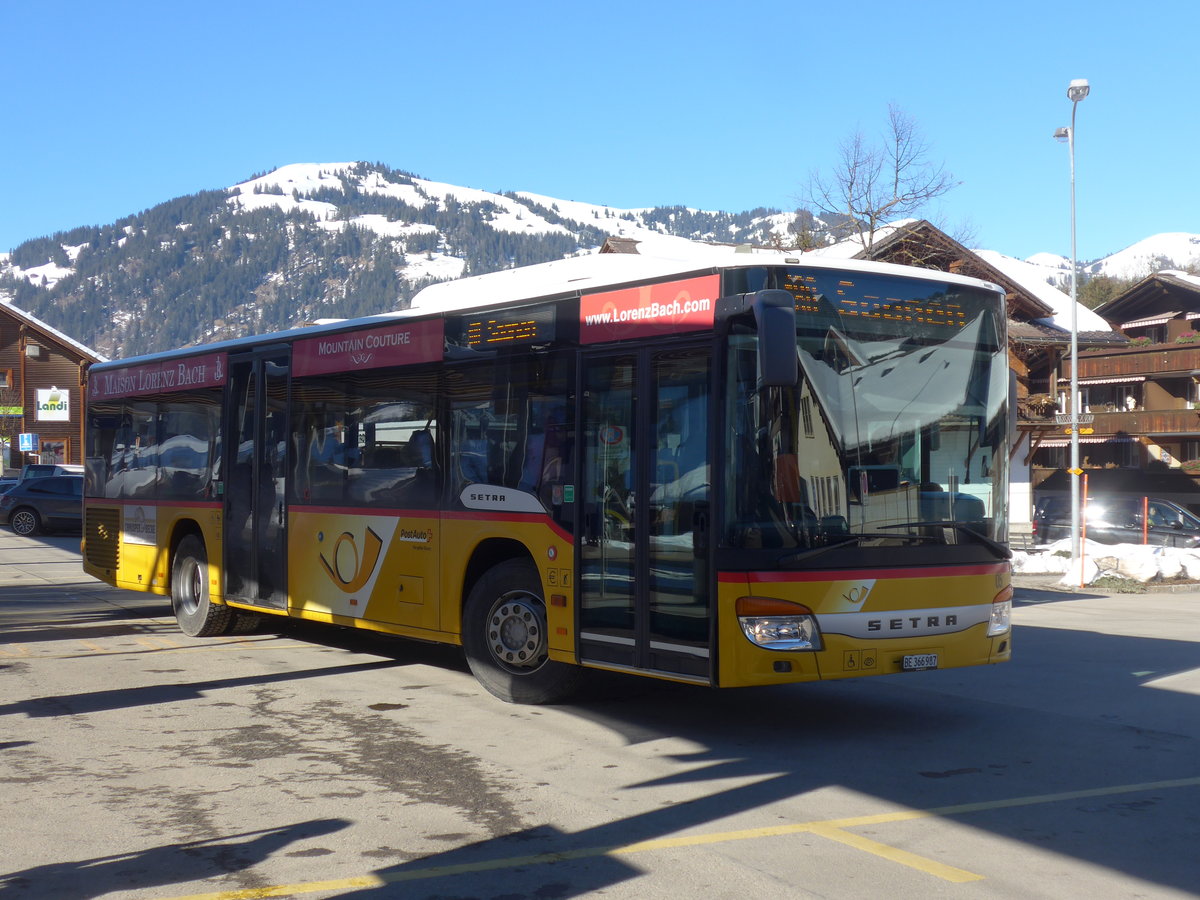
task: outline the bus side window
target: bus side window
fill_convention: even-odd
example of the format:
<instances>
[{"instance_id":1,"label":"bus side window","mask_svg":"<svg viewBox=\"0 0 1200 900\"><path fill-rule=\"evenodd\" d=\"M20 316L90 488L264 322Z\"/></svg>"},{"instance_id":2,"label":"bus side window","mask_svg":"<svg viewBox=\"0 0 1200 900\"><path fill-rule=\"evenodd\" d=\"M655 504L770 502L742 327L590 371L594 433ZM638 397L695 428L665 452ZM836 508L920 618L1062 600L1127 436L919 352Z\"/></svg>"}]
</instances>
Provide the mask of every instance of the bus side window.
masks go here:
<instances>
[{"instance_id":1,"label":"bus side window","mask_svg":"<svg viewBox=\"0 0 1200 900\"><path fill-rule=\"evenodd\" d=\"M445 384L450 403L449 453L450 495L458 496L468 484L483 484L515 488L538 497L547 510L560 522L567 520L574 506L564 499L571 496L564 482L571 473L570 402L569 385L574 384L570 355L515 356L487 366L466 365L448 370Z\"/></svg>"},{"instance_id":2,"label":"bus side window","mask_svg":"<svg viewBox=\"0 0 1200 900\"><path fill-rule=\"evenodd\" d=\"M453 421L452 470L455 474L455 489L469 483L486 483L488 479L488 459L489 455L487 418L488 412L478 406L453 409Z\"/></svg>"},{"instance_id":3,"label":"bus side window","mask_svg":"<svg viewBox=\"0 0 1200 900\"><path fill-rule=\"evenodd\" d=\"M361 463L350 467L348 477L348 499L352 502L398 506L429 507L436 498L436 482L434 466L433 410L425 403L405 401L390 401L361 406Z\"/></svg>"}]
</instances>

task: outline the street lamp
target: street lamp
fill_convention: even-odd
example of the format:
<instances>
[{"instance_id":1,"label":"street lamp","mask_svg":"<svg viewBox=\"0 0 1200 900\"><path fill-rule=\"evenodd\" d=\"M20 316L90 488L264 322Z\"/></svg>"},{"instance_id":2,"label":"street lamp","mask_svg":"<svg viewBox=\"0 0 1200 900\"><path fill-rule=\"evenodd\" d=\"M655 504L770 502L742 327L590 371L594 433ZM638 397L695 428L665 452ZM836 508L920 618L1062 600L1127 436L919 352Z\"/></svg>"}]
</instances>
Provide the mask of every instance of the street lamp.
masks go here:
<instances>
[{"instance_id":1,"label":"street lamp","mask_svg":"<svg viewBox=\"0 0 1200 900\"><path fill-rule=\"evenodd\" d=\"M1070 359L1071 365L1069 408L1070 422L1071 553L1072 568L1080 568L1081 534L1080 488L1079 429L1078 342L1077 274L1075 179L1074 146L1076 109L1079 102L1088 96L1090 88L1086 79L1075 79L1069 83L1067 94L1072 103L1071 124L1069 128L1058 128L1053 135L1059 139L1066 138L1069 146L1070 166L1071 275Z\"/></svg>"}]
</instances>

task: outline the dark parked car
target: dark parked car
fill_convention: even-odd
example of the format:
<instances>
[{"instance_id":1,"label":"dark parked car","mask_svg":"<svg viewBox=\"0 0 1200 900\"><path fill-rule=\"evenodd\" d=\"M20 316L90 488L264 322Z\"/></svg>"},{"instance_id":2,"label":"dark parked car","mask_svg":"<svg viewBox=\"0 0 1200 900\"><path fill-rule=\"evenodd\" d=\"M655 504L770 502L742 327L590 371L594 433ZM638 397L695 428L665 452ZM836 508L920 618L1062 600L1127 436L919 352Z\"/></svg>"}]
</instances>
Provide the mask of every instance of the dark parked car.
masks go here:
<instances>
[{"instance_id":1,"label":"dark parked car","mask_svg":"<svg viewBox=\"0 0 1200 900\"><path fill-rule=\"evenodd\" d=\"M1133 496L1099 495L1088 499L1086 509L1086 538L1101 544L1143 543L1143 519L1148 519L1144 541L1149 544L1185 548L1200 547L1200 518L1171 501ZM1070 537L1071 501L1069 496L1053 495L1038 500L1033 521L1035 543L1044 544ZM1148 511L1148 518L1143 515L1144 506Z\"/></svg>"},{"instance_id":2,"label":"dark parked car","mask_svg":"<svg viewBox=\"0 0 1200 900\"><path fill-rule=\"evenodd\" d=\"M21 482L0 496L0 525L9 524L17 534L30 535L59 528L81 529L82 516L83 477L78 475L63 475L54 477L34 478Z\"/></svg>"},{"instance_id":3,"label":"dark parked car","mask_svg":"<svg viewBox=\"0 0 1200 900\"><path fill-rule=\"evenodd\" d=\"M37 463L24 465L18 480L23 481L35 478L63 475L84 475L84 466L76 464Z\"/></svg>"}]
</instances>

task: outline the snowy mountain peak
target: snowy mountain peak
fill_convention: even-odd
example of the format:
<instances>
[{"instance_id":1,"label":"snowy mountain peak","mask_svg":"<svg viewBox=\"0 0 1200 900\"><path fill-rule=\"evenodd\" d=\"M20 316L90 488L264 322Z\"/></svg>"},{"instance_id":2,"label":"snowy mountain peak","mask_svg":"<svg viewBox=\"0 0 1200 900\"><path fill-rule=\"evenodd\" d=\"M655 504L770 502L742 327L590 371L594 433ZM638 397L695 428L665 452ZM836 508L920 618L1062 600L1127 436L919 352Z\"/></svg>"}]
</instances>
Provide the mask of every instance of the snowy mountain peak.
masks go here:
<instances>
[{"instance_id":1,"label":"snowy mountain peak","mask_svg":"<svg viewBox=\"0 0 1200 900\"><path fill-rule=\"evenodd\" d=\"M179 197L104 226L86 226L26 242L0 258L0 298L79 335L99 351L118 356L124 346L152 350L293 326L298 322L366 315L403 307L427 284L597 252L609 238L625 239L644 257L699 260L711 255L713 244L786 248L815 243L819 255L851 257L861 250L860 242L825 243L842 230L802 212L759 209L739 213L711 212L683 206L623 209L526 192L491 191L432 181L376 163L294 163L226 188ZM1200 265L1200 234L1170 233L1152 236L1109 258L1085 264L1085 274L1140 278L1160 269L1194 269ZM1055 321L1069 312L1069 260L1042 252L1023 261L985 250L975 251L1054 310ZM1079 325L1086 331L1105 327L1081 308ZM902 223L893 223L876 234L877 239Z\"/></svg>"}]
</instances>

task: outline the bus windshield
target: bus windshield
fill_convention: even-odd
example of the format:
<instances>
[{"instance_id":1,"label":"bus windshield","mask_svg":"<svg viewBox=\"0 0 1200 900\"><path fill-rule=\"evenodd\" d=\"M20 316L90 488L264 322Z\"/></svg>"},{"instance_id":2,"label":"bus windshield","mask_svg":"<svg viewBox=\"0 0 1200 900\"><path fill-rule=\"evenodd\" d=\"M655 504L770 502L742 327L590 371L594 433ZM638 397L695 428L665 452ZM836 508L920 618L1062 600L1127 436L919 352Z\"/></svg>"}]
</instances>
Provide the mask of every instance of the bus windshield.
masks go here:
<instances>
[{"instance_id":1,"label":"bus windshield","mask_svg":"<svg viewBox=\"0 0 1200 900\"><path fill-rule=\"evenodd\" d=\"M730 336L726 399L730 462L725 489L725 546L745 550L782 550L781 562L817 560L836 547L852 548L859 563L870 566L872 549L879 549L876 564L896 563L896 549L958 544L975 546L982 558L996 558L1006 537L1008 367L1000 295L958 285L873 274L787 269L780 285L795 295L799 381L795 387L763 387L757 382L757 339L751 326Z\"/></svg>"}]
</instances>

